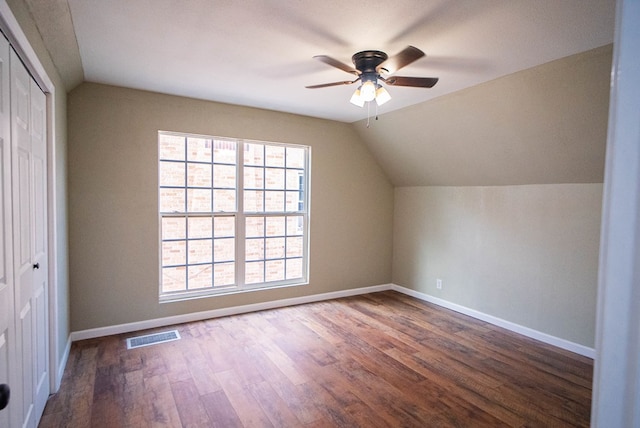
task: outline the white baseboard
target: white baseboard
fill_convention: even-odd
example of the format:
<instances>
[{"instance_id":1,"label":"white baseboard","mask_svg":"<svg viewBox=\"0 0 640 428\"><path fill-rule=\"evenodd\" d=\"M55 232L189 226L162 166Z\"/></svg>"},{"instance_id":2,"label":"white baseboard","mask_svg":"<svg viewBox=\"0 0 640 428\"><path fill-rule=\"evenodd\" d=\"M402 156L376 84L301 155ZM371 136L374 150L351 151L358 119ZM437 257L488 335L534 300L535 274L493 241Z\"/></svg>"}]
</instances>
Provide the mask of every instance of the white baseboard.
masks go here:
<instances>
[{"instance_id":1,"label":"white baseboard","mask_svg":"<svg viewBox=\"0 0 640 428\"><path fill-rule=\"evenodd\" d=\"M391 289L399 292L437 305L472 317L509 330L514 332L569 351L590 358L595 358L595 349L547 334L488 314L454 303L420 292L394 284L392 284Z\"/></svg>"},{"instance_id":2,"label":"white baseboard","mask_svg":"<svg viewBox=\"0 0 640 428\"><path fill-rule=\"evenodd\" d=\"M383 284L385 285L372 286L293 298L233 307L217 309L168 317L110 326L72 332L70 337L71 341L77 341L87 339L131 332L177 324L239 314L296 305L339 298L371 293L388 290L392 289L392 284Z\"/></svg>"},{"instance_id":3,"label":"white baseboard","mask_svg":"<svg viewBox=\"0 0 640 428\"><path fill-rule=\"evenodd\" d=\"M595 349L566 340L487 314L423 293L394 284L379 285L286 299L233 307L218 309L117 325L71 332L69 343L65 352L64 362L59 370L64 370L69 353L71 342L99 337L125 333L201 320L271 309L339 298L390 290L396 291L472 317L540 341L593 359L595 355Z\"/></svg>"}]
</instances>

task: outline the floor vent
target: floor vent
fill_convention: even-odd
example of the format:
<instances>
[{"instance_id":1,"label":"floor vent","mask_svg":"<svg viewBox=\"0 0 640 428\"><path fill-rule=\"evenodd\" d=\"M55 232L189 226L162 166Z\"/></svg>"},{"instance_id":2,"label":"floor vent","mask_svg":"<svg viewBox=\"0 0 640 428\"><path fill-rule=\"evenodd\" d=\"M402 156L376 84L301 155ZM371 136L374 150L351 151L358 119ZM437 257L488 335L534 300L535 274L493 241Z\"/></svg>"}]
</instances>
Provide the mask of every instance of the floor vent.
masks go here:
<instances>
[{"instance_id":1,"label":"floor vent","mask_svg":"<svg viewBox=\"0 0 640 428\"><path fill-rule=\"evenodd\" d=\"M146 346L172 341L181 339L177 330L172 330L170 331L162 332L141 336L131 338L127 339L127 349L133 349Z\"/></svg>"}]
</instances>

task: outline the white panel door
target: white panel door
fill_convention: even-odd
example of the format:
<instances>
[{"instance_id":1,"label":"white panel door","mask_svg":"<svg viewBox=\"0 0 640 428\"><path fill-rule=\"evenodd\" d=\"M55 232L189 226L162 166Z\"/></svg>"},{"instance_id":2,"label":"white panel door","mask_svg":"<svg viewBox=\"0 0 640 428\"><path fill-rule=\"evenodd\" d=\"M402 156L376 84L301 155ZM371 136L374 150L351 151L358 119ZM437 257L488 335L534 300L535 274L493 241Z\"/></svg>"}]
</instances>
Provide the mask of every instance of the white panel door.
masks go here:
<instances>
[{"instance_id":1,"label":"white panel door","mask_svg":"<svg viewBox=\"0 0 640 428\"><path fill-rule=\"evenodd\" d=\"M11 50L11 105L12 149L12 170L14 239L15 309L17 352L19 364L18 370L20 384L12 386L15 390L13 399L21 403L14 425L29 427L35 426L33 360L33 345L32 300L31 285L33 281L33 267L31 263L31 173L30 169L31 159L31 146L29 132L30 77L15 54Z\"/></svg>"},{"instance_id":2,"label":"white panel door","mask_svg":"<svg viewBox=\"0 0 640 428\"><path fill-rule=\"evenodd\" d=\"M21 362L19 369L22 404L19 418L21 427L35 427L42 413L49 390L48 361L48 336L46 208L46 168L45 97L31 78L15 53L11 49L11 99L13 226L15 293L15 321L17 353Z\"/></svg>"},{"instance_id":3,"label":"white panel door","mask_svg":"<svg viewBox=\"0 0 640 428\"><path fill-rule=\"evenodd\" d=\"M33 271L32 288L33 320L35 345L34 350L35 400L36 420L42 415L50 391L49 364L48 293L47 215L46 124L46 99L45 95L34 81L30 78L30 126L32 170L32 225L31 260Z\"/></svg>"},{"instance_id":4,"label":"white panel door","mask_svg":"<svg viewBox=\"0 0 640 428\"><path fill-rule=\"evenodd\" d=\"M10 94L10 72L9 45L6 39L0 35L0 385L4 384L10 387L14 396L4 410L0 410L0 427L9 427L11 422L17 415L15 410L21 407L16 395L20 396L20 388L16 386L20 380L16 374L14 323L14 308L13 251L12 238L11 161L10 104L9 100Z\"/></svg>"}]
</instances>

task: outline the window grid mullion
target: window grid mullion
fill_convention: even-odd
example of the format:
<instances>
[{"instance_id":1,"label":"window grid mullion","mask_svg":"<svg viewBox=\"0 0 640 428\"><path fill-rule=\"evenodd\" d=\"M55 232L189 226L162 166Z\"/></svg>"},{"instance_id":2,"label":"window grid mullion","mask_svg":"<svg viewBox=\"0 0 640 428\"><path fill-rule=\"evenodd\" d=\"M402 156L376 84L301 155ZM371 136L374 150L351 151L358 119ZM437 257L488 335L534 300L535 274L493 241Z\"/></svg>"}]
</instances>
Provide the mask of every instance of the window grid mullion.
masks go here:
<instances>
[{"instance_id":1,"label":"window grid mullion","mask_svg":"<svg viewBox=\"0 0 640 428\"><path fill-rule=\"evenodd\" d=\"M189 214L188 205L189 201L188 180L188 137L184 136L184 173L185 175L183 184L184 188L184 194L185 204L184 208L185 216L185 283L185 288L188 292L189 288L189 274L190 270L189 259L189 242L190 242L188 230L189 218Z\"/></svg>"},{"instance_id":2,"label":"window grid mullion","mask_svg":"<svg viewBox=\"0 0 640 428\"><path fill-rule=\"evenodd\" d=\"M215 144L214 139L210 139L211 149L210 161L211 169L210 176L211 184L211 213L212 211L211 221L211 286L214 287L216 286L215 275L215 245L216 241L215 232L216 221L215 210L215 194L214 189L216 184L214 180L215 176Z\"/></svg>"},{"instance_id":3,"label":"window grid mullion","mask_svg":"<svg viewBox=\"0 0 640 428\"><path fill-rule=\"evenodd\" d=\"M262 262L262 281L266 283L266 250L267 252L266 243L266 224L267 220L265 215L263 214L267 212L266 207L267 184L266 171L266 165L267 161L266 156L266 147L264 144L262 147L262 173L263 177L262 186L262 195L263 199L262 204L263 224L262 239L263 243Z\"/></svg>"},{"instance_id":4,"label":"window grid mullion","mask_svg":"<svg viewBox=\"0 0 640 428\"><path fill-rule=\"evenodd\" d=\"M246 142L239 140L236 144L236 202L235 233L236 237L235 244L236 255L235 260L235 280L236 286L242 288L245 284L246 224L246 217L244 213L244 157Z\"/></svg>"}]
</instances>

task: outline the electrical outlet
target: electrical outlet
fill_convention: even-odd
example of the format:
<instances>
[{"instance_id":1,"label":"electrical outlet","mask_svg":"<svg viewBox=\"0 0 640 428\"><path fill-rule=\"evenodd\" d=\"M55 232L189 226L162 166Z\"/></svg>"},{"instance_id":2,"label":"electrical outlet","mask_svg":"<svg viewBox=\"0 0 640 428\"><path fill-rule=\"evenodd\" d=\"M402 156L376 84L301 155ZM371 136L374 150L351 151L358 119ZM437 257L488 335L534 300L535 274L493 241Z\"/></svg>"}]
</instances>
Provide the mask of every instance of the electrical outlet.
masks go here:
<instances>
[{"instance_id":1,"label":"electrical outlet","mask_svg":"<svg viewBox=\"0 0 640 428\"><path fill-rule=\"evenodd\" d=\"M436 281L436 288L440 290L441 288L442 290L442 280L438 278Z\"/></svg>"}]
</instances>

